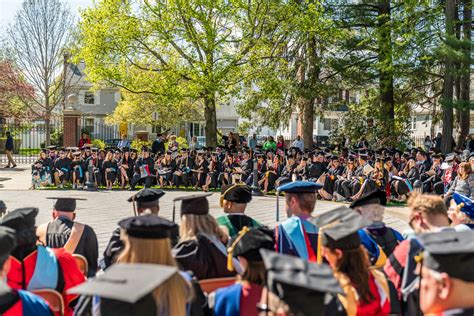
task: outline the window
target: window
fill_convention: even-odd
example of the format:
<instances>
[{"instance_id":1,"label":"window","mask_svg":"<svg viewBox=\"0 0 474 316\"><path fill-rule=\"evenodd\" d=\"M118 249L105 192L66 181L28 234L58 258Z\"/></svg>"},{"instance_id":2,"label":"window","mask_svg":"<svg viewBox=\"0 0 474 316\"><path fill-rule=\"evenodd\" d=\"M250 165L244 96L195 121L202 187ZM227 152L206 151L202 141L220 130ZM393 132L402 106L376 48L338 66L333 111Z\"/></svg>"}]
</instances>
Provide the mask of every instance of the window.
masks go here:
<instances>
[{"instance_id":1,"label":"window","mask_svg":"<svg viewBox=\"0 0 474 316\"><path fill-rule=\"evenodd\" d=\"M85 92L84 101L85 104L95 104L94 93L90 92Z\"/></svg>"},{"instance_id":2,"label":"window","mask_svg":"<svg viewBox=\"0 0 474 316\"><path fill-rule=\"evenodd\" d=\"M84 126L85 130L86 130L90 133L94 133L94 118L85 118Z\"/></svg>"},{"instance_id":3,"label":"window","mask_svg":"<svg viewBox=\"0 0 474 316\"><path fill-rule=\"evenodd\" d=\"M323 129L329 131L334 127L335 127L337 123L337 119L324 118L323 121Z\"/></svg>"},{"instance_id":4,"label":"window","mask_svg":"<svg viewBox=\"0 0 474 316\"><path fill-rule=\"evenodd\" d=\"M411 118L411 128L412 130L416 130L417 126L417 117L415 116Z\"/></svg>"}]
</instances>

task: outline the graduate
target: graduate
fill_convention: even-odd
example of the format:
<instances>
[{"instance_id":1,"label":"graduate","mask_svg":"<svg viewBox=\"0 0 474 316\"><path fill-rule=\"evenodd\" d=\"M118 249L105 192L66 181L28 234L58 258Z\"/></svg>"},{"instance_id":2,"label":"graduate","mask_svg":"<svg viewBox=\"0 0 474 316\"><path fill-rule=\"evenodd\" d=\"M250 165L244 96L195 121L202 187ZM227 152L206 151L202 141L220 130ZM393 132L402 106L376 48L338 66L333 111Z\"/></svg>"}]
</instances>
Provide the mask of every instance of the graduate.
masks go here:
<instances>
[{"instance_id":1,"label":"graduate","mask_svg":"<svg viewBox=\"0 0 474 316\"><path fill-rule=\"evenodd\" d=\"M242 272L242 268L236 258L232 259L233 271L228 271L227 252L226 245L228 241L228 235L220 229L215 219L209 213L209 203L206 197L211 195L211 192L206 194L198 194L185 196L176 198L174 201L182 201L180 213L181 220L180 233L180 242L173 249L173 254L181 269L185 271L192 271L194 276L199 280L204 279L226 277L230 277Z\"/></svg>"},{"instance_id":2,"label":"graduate","mask_svg":"<svg viewBox=\"0 0 474 316\"><path fill-rule=\"evenodd\" d=\"M460 194L454 191L452 198L450 202L450 207L448 210L448 217L450 218L452 227L459 231L470 230L474 229L474 205L469 197Z\"/></svg>"},{"instance_id":3,"label":"graduate","mask_svg":"<svg viewBox=\"0 0 474 316\"><path fill-rule=\"evenodd\" d=\"M352 202L349 207L373 223L371 225L363 229L360 233L362 242L369 252L371 263L378 268L383 267L387 259L393 252L400 242L404 240L403 236L396 230L386 226L383 221L384 213L387 200L385 192L377 189L363 195L358 199ZM374 241L377 246L373 247L373 243L370 241Z\"/></svg>"},{"instance_id":4,"label":"graduate","mask_svg":"<svg viewBox=\"0 0 474 316\"><path fill-rule=\"evenodd\" d=\"M322 185L314 182L296 181L280 186L277 190L280 192L285 192L285 203L288 219L277 225L275 232L276 245L275 248L277 252L296 256L311 262L316 262L317 248L317 238L318 230L316 226L308 221L311 217L316 201L316 191L322 188ZM277 209L277 217L279 211Z\"/></svg>"},{"instance_id":5,"label":"graduate","mask_svg":"<svg viewBox=\"0 0 474 316\"><path fill-rule=\"evenodd\" d=\"M322 257L326 260L334 271L334 276L339 282L345 294L345 298L341 301L348 316L358 315L371 316L378 316L389 315L391 311L391 294L389 282L383 273L375 269L369 269L370 265L366 251L362 245L358 230L370 225L369 221L349 208L340 207L332 211L323 214L311 220L319 227L318 244L318 263L322 263Z\"/></svg>"},{"instance_id":6,"label":"graduate","mask_svg":"<svg viewBox=\"0 0 474 316\"><path fill-rule=\"evenodd\" d=\"M244 214L248 203L252 200L252 192L250 187L244 184L235 184L231 185L226 185L222 186L221 191L220 205L226 215L221 215L216 219L218 224L227 228L229 236L233 237L244 227L258 227L262 226L259 222Z\"/></svg>"},{"instance_id":7,"label":"graduate","mask_svg":"<svg viewBox=\"0 0 474 316\"><path fill-rule=\"evenodd\" d=\"M137 159L134 165L134 173L130 183L130 190L135 190L136 185L141 181L143 181L145 187L150 188L153 184L155 172L154 169L154 160L150 156L149 148L144 146L141 151L142 153L141 157Z\"/></svg>"},{"instance_id":8,"label":"graduate","mask_svg":"<svg viewBox=\"0 0 474 316\"><path fill-rule=\"evenodd\" d=\"M67 292L76 295L95 296L94 303L94 310L98 310L101 316L152 316L161 315L186 316L186 305L190 298L190 294L187 287L177 287L176 281L181 279L178 268L165 265L136 263L130 264L121 263L123 264L115 264L101 275L81 285L71 289ZM172 290L173 297L166 295ZM87 315L80 312L75 315Z\"/></svg>"},{"instance_id":9,"label":"graduate","mask_svg":"<svg viewBox=\"0 0 474 316\"><path fill-rule=\"evenodd\" d=\"M56 200L53 207L52 217L52 221L38 226L36 232L39 240L44 245L51 248L64 248L68 253L81 255L86 258L88 265L88 269L87 276L90 277L94 276L97 270L98 250L98 242L96 234L92 228L88 225L75 221L76 215L76 201L80 200L82 201L87 199L77 198L50 197L46 199Z\"/></svg>"},{"instance_id":10,"label":"graduate","mask_svg":"<svg viewBox=\"0 0 474 316\"><path fill-rule=\"evenodd\" d=\"M66 151L62 148L60 149L59 150L59 158L57 158L54 162L54 172L53 170L55 184L60 188L64 188L62 187L68 182L70 178L71 166L71 159L69 159L66 155Z\"/></svg>"},{"instance_id":11,"label":"graduate","mask_svg":"<svg viewBox=\"0 0 474 316\"><path fill-rule=\"evenodd\" d=\"M296 257L278 254L272 251L262 249L261 253L265 267L267 271L267 287L262 292L262 296L261 301L257 304L257 309L269 316L284 316L288 315L309 316L341 316L346 315L339 298L344 299L342 290L338 282L334 277L331 269L328 265L311 263Z\"/></svg>"},{"instance_id":12,"label":"graduate","mask_svg":"<svg viewBox=\"0 0 474 316\"><path fill-rule=\"evenodd\" d=\"M228 259L231 263L233 257L237 257L244 271L239 276L237 283L228 287L220 289L210 295L210 302L213 302L215 316L258 316L256 306L261 297L263 288L266 283L266 273L262 258L259 250L264 249L273 250L274 242L271 233L268 229L260 228L250 228L244 227L231 241L228 250Z\"/></svg>"},{"instance_id":13,"label":"graduate","mask_svg":"<svg viewBox=\"0 0 474 316\"><path fill-rule=\"evenodd\" d=\"M53 314L48 305L43 299L30 292L22 290L15 290L10 288L2 281L0 281L0 315L7 316L52 316ZM0 279L5 279L9 271L10 261L9 257L11 252L16 246L16 241L15 230L5 227L0 227Z\"/></svg>"},{"instance_id":14,"label":"graduate","mask_svg":"<svg viewBox=\"0 0 474 316\"><path fill-rule=\"evenodd\" d=\"M134 215L151 214L158 215L160 209L159 204L159 199L166 194L164 191L159 189L144 188L129 198L127 201L133 203ZM104 257L101 263L101 268L104 270L117 261L118 256L124 248L124 244L120 237L121 233L120 227L117 227L112 234L111 239L106 247L103 255ZM173 245L177 243L179 236L179 232L176 232L172 238L172 243Z\"/></svg>"},{"instance_id":15,"label":"graduate","mask_svg":"<svg viewBox=\"0 0 474 316\"><path fill-rule=\"evenodd\" d=\"M85 277L78 268L76 263L72 255L61 248L53 249L36 244L37 239L35 225L35 219L38 212L38 208L24 208L15 210L5 215L2 219L1 225L16 230L17 246L12 252L10 258L11 268L7 275L7 283L11 288L21 290L48 289L53 289L62 294L65 306L65 316L72 315L77 296L66 294L67 290L85 281Z\"/></svg>"},{"instance_id":16,"label":"graduate","mask_svg":"<svg viewBox=\"0 0 474 316\"><path fill-rule=\"evenodd\" d=\"M461 232L451 231L443 231L435 233L422 234L418 237L424 249L422 253L416 257L418 264L417 269L417 273L421 279L420 283L420 298L419 302L421 310L426 315L440 316L445 315L474 315L474 300L473 296L474 286L474 232L470 231Z\"/></svg>"}]
</instances>

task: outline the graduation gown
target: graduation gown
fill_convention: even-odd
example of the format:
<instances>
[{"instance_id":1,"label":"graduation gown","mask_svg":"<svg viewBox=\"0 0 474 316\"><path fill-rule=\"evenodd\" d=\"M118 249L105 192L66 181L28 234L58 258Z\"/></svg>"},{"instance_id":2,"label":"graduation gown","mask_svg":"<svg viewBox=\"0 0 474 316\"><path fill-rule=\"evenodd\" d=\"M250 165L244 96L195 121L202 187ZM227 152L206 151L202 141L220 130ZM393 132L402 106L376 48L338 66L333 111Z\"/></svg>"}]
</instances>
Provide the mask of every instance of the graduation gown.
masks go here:
<instances>
[{"instance_id":1,"label":"graduation gown","mask_svg":"<svg viewBox=\"0 0 474 316\"><path fill-rule=\"evenodd\" d=\"M280 253L296 256L311 262L316 262L317 250L318 230L315 225L304 219L296 216L292 216L283 222L277 225L275 232L276 245L275 250Z\"/></svg>"},{"instance_id":2,"label":"graduation gown","mask_svg":"<svg viewBox=\"0 0 474 316\"><path fill-rule=\"evenodd\" d=\"M259 314L256 308L257 303L260 302L263 287L257 284L246 282L240 282L224 288L222 288L217 290L214 295L214 316L258 316Z\"/></svg>"},{"instance_id":3,"label":"graduation gown","mask_svg":"<svg viewBox=\"0 0 474 316\"><path fill-rule=\"evenodd\" d=\"M182 241L175 246L172 251L173 255L182 271L192 271L194 276L199 280L204 279L227 277L231 277L236 275L236 273L227 270L227 258L217 247L212 241L205 236L200 234L196 239Z\"/></svg>"},{"instance_id":4,"label":"graduation gown","mask_svg":"<svg viewBox=\"0 0 474 316\"><path fill-rule=\"evenodd\" d=\"M43 289L46 288L53 289L62 294L65 305L65 316L72 315L75 302L77 295L66 294L67 290L86 281L85 278L78 268L76 263L73 257L63 249L53 249L41 246L37 246L35 250L30 253L21 260L11 256L11 267L7 277L7 283L12 289L23 290Z\"/></svg>"},{"instance_id":5,"label":"graduation gown","mask_svg":"<svg viewBox=\"0 0 474 316\"><path fill-rule=\"evenodd\" d=\"M93 229L89 225L84 225L84 230L75 250L73 254L78 254L84 256L88 263L88 277L94 277L97 270L98 252L98 244L97 237ZM63 217L60 217L48 224L46 235L46 246L53 248L63 248L70 237L72 228L75 222Z\"/></svg>"},{"instance_id":6,"label":"graduation gown","mask_svg":"<svg viewBox=\"0 0 474 316\"><path fill-rule=\"evenodd\" d=\"M216 219L219 225L224 226L228 229L229 237L233 237L239 233L242 229L245 226L249 228L254 227L259 227L263 226L259 222L244 214L226 214L228 215L223 215L217 218Z\"/></svg>"},{"instance_id":7,"label":"graduation gown","mask_svg":"<svg viewBox=\"0 0 474 316\"><path fill-rule=\"evenodd\" d=\"M111 237L104 251L103 255L103 259L101 262L101 268L105 270L106 269L116 262L121 252L125 248L124 242L120 239L121 231L120 227L117 227L113 232ZM177 229L171 232L171 245L173 246L177 244L179 240L179 226Z\"/></svg>"},{"instance_id":8,"label":"graduation gown","mask_svg":"<svg viewBox=\"0 0 474 316\"><path fill-rule=\"evenodd\" d=\"M0 292L0 315L5 316L52 316L53 314L48 305L42 298L30 292L22 290L10 290Z\"/></svg>"}]
</instances>

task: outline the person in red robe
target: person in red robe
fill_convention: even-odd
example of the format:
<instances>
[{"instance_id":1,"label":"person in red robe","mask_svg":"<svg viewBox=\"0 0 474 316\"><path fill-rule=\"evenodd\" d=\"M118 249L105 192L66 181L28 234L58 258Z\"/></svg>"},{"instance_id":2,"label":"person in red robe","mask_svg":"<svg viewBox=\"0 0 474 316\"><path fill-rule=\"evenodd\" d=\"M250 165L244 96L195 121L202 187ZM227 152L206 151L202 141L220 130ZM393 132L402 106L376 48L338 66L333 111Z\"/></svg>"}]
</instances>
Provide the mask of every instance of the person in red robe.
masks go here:
<instances>
[{"instance_id":1,"label":"person in red robe","mask_svg":"<svg viewBox=\"0 0 474 316\"><path fill-rule=\"evenodd\" d=\"M340 207L315 218L314 223L319 227L318 246L322 255L333 269L334 274L345 294L344 298L340 300L348 315L380 316L388 315L394 310L399 309L397 300L391 301L394 295L390 292L393 288L383 273L375 269L369 269L370 265L368 255L361 242L358 230L367 226L372 223L353 210L344 207Z\"/></svg>"},{"instance_id":2,"label":"person in red robe","mask_svg":"<svg viewBox=\"0 0 474 316\"><path fill-rule=\"evenodd\" d=\"M35 219L38 212L38 208L21 208L13 211L7 214L2 220L1 225L16 230L17 246L12 252L10 258L11 267L7 275L7 284L13 289L21 290L52 289L57 291L62 294L65 305L65 315L72 315L74 306L78 295L70 295L66 294L68 289L85 282L85 278L79 269L73 257L63 249L53 249L36 244L37 240L35 224Z\"/></svg>"}]
</instances>

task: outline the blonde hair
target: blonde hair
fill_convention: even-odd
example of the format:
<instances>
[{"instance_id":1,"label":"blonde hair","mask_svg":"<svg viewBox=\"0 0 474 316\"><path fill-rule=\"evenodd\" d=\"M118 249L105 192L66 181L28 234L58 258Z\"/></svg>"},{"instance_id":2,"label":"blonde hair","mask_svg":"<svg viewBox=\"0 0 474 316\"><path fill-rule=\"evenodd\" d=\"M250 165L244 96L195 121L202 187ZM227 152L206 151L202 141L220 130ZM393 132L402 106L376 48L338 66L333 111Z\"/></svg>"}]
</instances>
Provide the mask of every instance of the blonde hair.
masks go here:
<instances>
[{"instance_id":1,"label":"blonde hair","mask_svg":"<svg viewBox=\"0 0 474 316\"><path fill-rule=\"evenodd\" d=\"M125 244L125 247L117 261L119 263L141 263L158 264L177 267L177 264L171 253L171 244L169 238L161 239L145 239L130 237L122 230L121 237ZM152 293L158 308L165 309L169 315L186 316L186 305L191 299L193 295L191 285L178 273L177 273L156 289Z\"/></svg>"},{"instance_id":2,"label":"blonde hair","mask_svg":"<svg viewBox=\"0 0 474 316\"><path fill-rule=\"evenodd\" d=\"M228 235L220 228L216 220L210 214L202 215L188 214L184 214L181 218L180 232L180 237L182 241L193 239L196 239L198 234L200 233L216 237L224 243L226 243L228 239Z\"/></svg>"},{"instance_id":3,"label":"blonde hair","mask_svg":"<svg viewBox=\"0 0 474 316\"><path fill-rule=\"evenodd\" d=\"M441 197L434 195L425 194L417 193L412 193L409 198L407 202L407 206L414 212L420 212L425 214L429 216L432 215L443 215L447 217L447 209L446 205Z\"/></svg>"}]
</instances>

